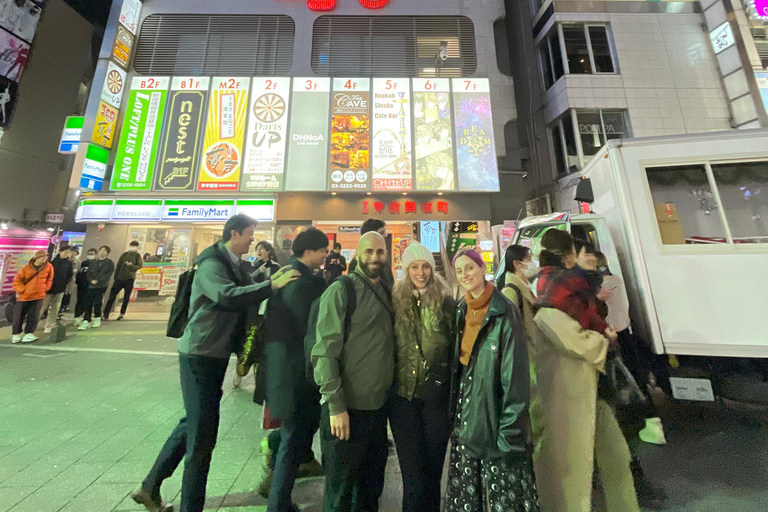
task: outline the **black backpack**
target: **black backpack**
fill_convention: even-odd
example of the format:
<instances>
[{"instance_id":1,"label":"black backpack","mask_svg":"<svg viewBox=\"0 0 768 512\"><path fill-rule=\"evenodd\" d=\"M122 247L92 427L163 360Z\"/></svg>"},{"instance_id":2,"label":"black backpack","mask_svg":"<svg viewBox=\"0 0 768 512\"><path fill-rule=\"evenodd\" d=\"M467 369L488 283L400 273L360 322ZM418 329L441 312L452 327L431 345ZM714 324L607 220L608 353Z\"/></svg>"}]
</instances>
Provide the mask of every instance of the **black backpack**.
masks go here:
<instances>
[{"instance_id":1,"label":"black backpack","mask_svg":"<svg viewBox=\"0 0 768 512\"><path fill-rule=\"evenodd\" d=\"M196 263L192 268L181 274L180 274L174 301L171 308L166 334L169 338L180 338L183 334L189 319L189 308L191 300L192 286L196 270Z\"/></svg>"},{"instance_id":2,"label":"black backpack","mask_svg":"<svg viewBox=\"0 0 768 512\"><path fill-rule=\"evenodd\" d=\"M311 357L312 351L316 343L316 328L318 319L319 305L323 297L327 291L322 296L314 300L311 306L308 322L307 331L304 341L305 369L307 381L312 388L319 392L319 387L315 381L314 376L314 370ZM357 297L352 278L348 275L342 275L335 280L341 283L345 291L347 301L347 305L345 313L344 332L344 342L346 345L352 317L357 307Z\"/></svg>"}]
</instances>

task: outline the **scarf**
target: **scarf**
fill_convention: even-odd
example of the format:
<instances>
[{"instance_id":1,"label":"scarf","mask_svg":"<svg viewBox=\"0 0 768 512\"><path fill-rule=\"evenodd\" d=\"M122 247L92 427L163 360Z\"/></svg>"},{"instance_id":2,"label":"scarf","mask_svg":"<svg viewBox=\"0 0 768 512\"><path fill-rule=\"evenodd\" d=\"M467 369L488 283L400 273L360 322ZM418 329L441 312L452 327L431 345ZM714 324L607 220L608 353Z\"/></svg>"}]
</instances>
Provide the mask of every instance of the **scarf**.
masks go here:
<instances>
[{"instance_id":1,"label":"scarf","mask_svg":"<svg viewBox=\"0 0 768 512\"><path fill-rule=\"evenodd\" d=\"M464 331L461 343L460 356L460 362L466 367L469 363L470 357L478 335L480 330L483 325L486 314L489 308L492 295L493 295L494 287L492 283L487 282L484 292L478 297L474 298L468 290L465 296L465 301L467 305L467 313L465 319Z\"/></svg>"}]
</instances>

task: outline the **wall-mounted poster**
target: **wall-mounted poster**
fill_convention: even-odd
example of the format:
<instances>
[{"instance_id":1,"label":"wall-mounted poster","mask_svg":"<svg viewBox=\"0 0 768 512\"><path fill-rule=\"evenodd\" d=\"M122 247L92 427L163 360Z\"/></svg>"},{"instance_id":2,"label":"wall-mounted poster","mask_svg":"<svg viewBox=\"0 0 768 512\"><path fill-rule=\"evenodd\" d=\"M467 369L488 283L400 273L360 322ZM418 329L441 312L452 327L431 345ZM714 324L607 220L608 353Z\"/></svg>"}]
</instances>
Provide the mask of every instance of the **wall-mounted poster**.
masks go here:
<instances>
[{"instance_id":1,"label":"wall-mounted poster","mask_svg":"<svg viewBox=\"0 0 768 512\"><path fill-rule=\"evenodd\" d=\"M330 78L297 78L293 79L290 126L291 130L287 156L287 172L285 178L285 189L297 191L322 191L327 190L326 182L328 155L329 111Z\"/></svg>"},{"instance_id":2,"label":"wall-mounted poster","mask_svg":"<svg viewBox=\"0 0 768 512\"><path fill-rule=\"evenodd\" d=\"M400 191L412 189L411 114L410 79L396 79L374 78L373 83L373 110L371 148L372 180L372 190L377 191Z\"/></svg>"},{"instance_id":3,"label":"wall-mounted poster","mask_svg":"<svg viewBox=\"0 0 768 512\"><path fill-rule=\"evenodd\" d=\"M455 190L455 180L450 91L450 79L413 79L413 123L415 146L414 146L416 174L416 190Z\"/></svg>"},{"instance_id":4,"label":"wall-mounted poster","mask_svg":"<svg viewBox=\"0 0 768 512\"><path fill-rule=\"evenodd\" d=\"M126 70L128 69L131 54L135 39L135 36L126 28L118 23L115 37L111 59L122 68Z\"/></svg>"},{"instance_id":5,"label":"wall-mounted poster","mask_svg":"<svg viewBox=\"0 0 768 512\"><path fill-rule=\"evenodd\" d=\"M453 94L458 177L459 191L499 191L498 167L494 142L489 83L488 79L455 79L453 81Z\"/></svg>"},{"instance_id":6,"label":"wall-mounted poster","mask_svg":"<svg viewBox=\"0 0 768 512\"><path fill-rule=\"evenodd\" d=\"M347 78L333 78L331 133L330 190L360 191L369 189L370 170L369 152L370 146L370 111L369 106L370 92L370 79L366 78L351 79Z\"/></svg>"},{"instance_id":7,"label":"wall-mounted poster","mask_svg":"<svg viewBox=\"0 0 768 512\"><path fill-rule=\"evenodd\" d=\"M114 191L119 190L150 190L152 186L155 162L168 89L170 81L169 77L140 77L133 78L120 136L118 150L113 169L110 189Z\"/></svg>"},{"instance_id":8,"label":"wall-mounted poster","mask_svg":"<svg viewBox=\"0 0 768 512\"><path fill-rule=\"evenodd\" d=\"M6 77L16 82L19 81L23 70L26 64L29 54L30 45L9 32L0 28L0 76Z\"/></svg>"},{"instance_id":9,"label":"wall-mounted poster","mask_svg":"<svg viewBox=\"0 0 768 512\"><path fill-rule=\"evenodd\" d=\"M100 101L96 118L93 132L91 137L91 141L104 147L111 149L113 141L119 110L107 104L103 101Z\"/></svg>"},{"instance_id":10,"label":"wall-mounted poster","mask_svg":"<svg viewBox=\"0 0 768 512\"><path fill-rule=\"evenodd\" d=\"M285 159L288 114L291 86L291 78L265 78L259 77L253 79L249 105L249 118L241 190L248 191L267 190L274 191L282 188Z\"/></svg>"},{"instance_id":11,"label":"wall-mounted poster","mask_svg":"<svg viewBox=\"0 0 768 512\"><path fill-rule=\"evenodd\" d=\"M203 148L203 153L197 189L201 191L230 190L237 190L239 185L248 101L248 90L251 78L243 77L217 77L212 79L212 86L209 102Z\"/></svg>"},{"instance_id":12,"label":"wall-mounted poster","mask_svg":"<svg viewBox=\"0 0 768 512\"><path fill-rule=\"evenodd\" d=\"M7 128L10 124L17 100L18 88L18 84L12 80L0 76L0 127Z\"/></svg>"},{"instance_id":13,"label":"wall-mounted poster","mask_svg":"<svg viewBox=\"0 0 768 512\"><path fill-rule=\"evenodd\" d=\"M164 139L160 146L154 190L193 190L197 170L199 166L199 154L210 81L210 77L174 77L172 81L167 120L164 132Z\"/></svg>"},{"instance_id":14,"label":"wall-mounted poster","mask_svg":"<svg viewBox=\"0 0 768 512\"><path fill-rule=\"evenodd\" d=\"M0 0L0 26L24 40L31 43L34 37L42 9L45 3L44 1L22 0Z\"/></svg>"}]
</instances>

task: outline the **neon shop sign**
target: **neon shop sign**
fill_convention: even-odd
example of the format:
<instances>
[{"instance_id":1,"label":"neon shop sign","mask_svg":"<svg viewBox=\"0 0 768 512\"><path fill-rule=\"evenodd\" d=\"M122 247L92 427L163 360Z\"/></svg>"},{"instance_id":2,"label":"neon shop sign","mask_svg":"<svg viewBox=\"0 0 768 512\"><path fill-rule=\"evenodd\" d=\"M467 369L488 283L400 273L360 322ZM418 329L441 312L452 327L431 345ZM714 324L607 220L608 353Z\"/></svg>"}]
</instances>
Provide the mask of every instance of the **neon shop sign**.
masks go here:
<instances>
[{"instance_id":1,"label":"neon shop sign","mask_svg":"<svg viewBox=\"0 0 768 512\"><path fill-rule=\"evenodd\" d=\"M338 0L307 0L307 5L310 10L315 11L331 11L335 9ZM380 9L386 6L389 2L389 0L357 0L364 8L371 9Z\"/></svg>"}]
</instances>

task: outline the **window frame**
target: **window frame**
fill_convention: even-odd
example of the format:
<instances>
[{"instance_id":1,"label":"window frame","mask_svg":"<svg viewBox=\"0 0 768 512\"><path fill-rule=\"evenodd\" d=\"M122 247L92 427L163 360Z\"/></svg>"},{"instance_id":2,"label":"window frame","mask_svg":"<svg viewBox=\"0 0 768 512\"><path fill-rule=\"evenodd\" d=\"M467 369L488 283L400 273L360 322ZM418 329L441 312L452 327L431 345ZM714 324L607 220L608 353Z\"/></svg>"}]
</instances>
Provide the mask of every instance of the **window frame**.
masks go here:
<instances>
[{"instance_id":1,"label":"window frame","mask_svg":"<svg viewBox=\"0 0 768 512\"><path fill-rule=\"evenodd\" d=\"M768 254L768 242L760 243L738 244L734 242L731 230L720 194L720 190L715 178L712 165L749 163L754 162L768 162L768 156L759 157L731 158L689 159L681 158L643 161L639 163L648 207L647 211L651 223L658 250L660 255L675 254L724 254L747 253L763 253ZM708 184L712 192L713 198L717 203L718 214L724 230L726 242L718 244L663 244L661 237L661 232L656 218L651 187L647 172L647 168L672 167L682 165L701 165L705 170Z\"/></svg>"},{"instance_id":2,"label":"window frame","mask_svg":"<svg viewBox=\"0 0 768 512\"><path fill-rule=\"evenodd\" d=\"M568 150L565 141L565 127L563 123L563 118L570 117L572 125L579 165L577 171L572 172L568 170L561 173L559 169L555 168L554 178L558 179L581 171L584 167L592 158L592 156L587 160L585 156L581 139L581 134L578 130L579 125L578 114L598 113L600 121L601 131L600 135L602 143L601 148L608 142L605 126L604 113L615 113L620 112L624 118L625 138L632 138L628 109L613 108L583 109L569 108L565 114L560 116L552 123L548 127L552 141L554 144L553 130L555 126L559 127L562 151L565 158L567 167ZM553 146L552 150L553 161L557 161L554 155L555 148Z\"/></svg>"},{"instance_id":3,"label":"window frame","mask_svg":"<svg viewBox=\"0 0 768 512\"><path fill-rule=\"evenodd\" d=\"M560 54L564 72L563 76L569 75L578 76L596 75L601 76L620 75L617 53L611 30L610 23L578 22L557 22L549 32L545 35L537 48L543 50L545 44L549 50L550 73L555 79L552 85L547 88L545 74L546 64L540 52L538 57L541 74L541 82L545 92L560 80L555 71L553 50L551 41L552 33L556 31L558 36ZM581 26L583 30L590 62L591 73L571 73L568 61L563 28L564 25L573 26ZM613 68L613 72L600 72L596 70L595 59L591 36L589 32L590 27L599 27L605 29L610 57Z\"/></svg>"}]
</instances>

